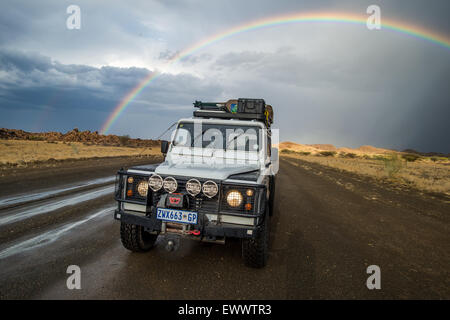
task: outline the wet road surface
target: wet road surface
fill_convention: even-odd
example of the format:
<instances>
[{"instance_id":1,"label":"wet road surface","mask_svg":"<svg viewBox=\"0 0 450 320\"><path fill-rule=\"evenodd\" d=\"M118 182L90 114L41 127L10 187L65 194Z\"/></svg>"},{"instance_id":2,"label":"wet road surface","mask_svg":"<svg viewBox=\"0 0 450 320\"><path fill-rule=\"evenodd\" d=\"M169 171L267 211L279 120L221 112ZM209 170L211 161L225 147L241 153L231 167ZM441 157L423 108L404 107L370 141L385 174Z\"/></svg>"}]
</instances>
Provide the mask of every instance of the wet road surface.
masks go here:
<instances>
[{"instance_id":1,"label":"wet road surface","mask_svg":"<svg viewBox=\"0 0 450 320\"><path fill-rule=\"evenodd\" d=\"M450 298L450 255L449 204L447 200L378 184L369 179L294 159L282 159L277 183L275 214L271 221L270 259L266 268L257 270L244 267L241 258L241 246L238 240L227 240L225 245L207 244L194 241L182 241L180 249L172 253L166 252L160 243L149 253L131 253L122 247L119 236L119 223L112 218L115 203L112 198L114 162L96 171L92 166L90 175L76 173L75 168L64 176L48 177L48 183L40 189L37 182L26 189L25 176L17 176L17 182L0 181L0 187L11 186L9 193L0 195L0 299L55 299L345 299L375 299ZM78 265L81 269L81 290L69 290L65 284L68 276L66 272L68 265ZM377 264L381 270L381 290L368 290L366 267ZM26 198L17 196L26 193Z\"/></svg>"}]
</instances>

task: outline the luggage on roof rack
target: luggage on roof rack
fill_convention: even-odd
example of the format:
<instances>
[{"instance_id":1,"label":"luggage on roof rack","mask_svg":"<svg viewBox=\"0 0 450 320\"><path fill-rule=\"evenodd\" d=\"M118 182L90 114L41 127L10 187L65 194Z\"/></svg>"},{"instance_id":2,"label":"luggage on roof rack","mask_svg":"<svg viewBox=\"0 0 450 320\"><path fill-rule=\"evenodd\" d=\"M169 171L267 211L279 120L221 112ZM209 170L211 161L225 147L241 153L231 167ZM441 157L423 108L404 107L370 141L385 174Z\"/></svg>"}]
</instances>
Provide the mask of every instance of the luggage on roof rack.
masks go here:
<instances>
[{"instance_id":1,"label":"luggage on roof rack","mask_svg":"<svg viewBox=\"0 0 450 320\"><path fill-rule=\"evenodd\" d=\"M250 113L263 114L265 110L265 101L262 99L255 99L242 98L238 99L238 112L241 113Z\"/></svg>"},{"instance_id":2,"label":"luggage on roof rack","mask_svg":"<svg viewBox=\"0 0 450 320\"><path fill-rule=\"evenodd\" d=\"M264 122L269 127L273 122L273 109L271 105L266 105L264 99L257 99L241 98L237 99L232 99L225 102L207 102L195 101L193 106L200 109L193 112L194 117L211 118L237 119L244 120L255 120Z\"/></svg>"}]
</instances>

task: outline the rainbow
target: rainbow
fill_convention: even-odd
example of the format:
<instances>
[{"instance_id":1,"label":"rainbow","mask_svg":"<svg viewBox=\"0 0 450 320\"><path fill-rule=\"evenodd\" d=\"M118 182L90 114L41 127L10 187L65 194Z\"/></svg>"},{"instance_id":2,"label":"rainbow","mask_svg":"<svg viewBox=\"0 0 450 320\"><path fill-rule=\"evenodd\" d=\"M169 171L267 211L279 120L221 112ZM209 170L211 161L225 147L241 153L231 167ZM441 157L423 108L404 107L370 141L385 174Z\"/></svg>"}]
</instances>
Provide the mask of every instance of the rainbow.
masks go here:
<instances>
[{"instance_id":1,"label":"rainbow","mask_svg":"<svg viewBox=\"0 0 450 320\"><path fill-rule=\"evenodd\" d=\"M347 13L332 13L316 12L314 13L300 13L266 18L258 20L242 25L237 26L219 33L211 36L183 50L169 60L165 66L165 68L177 62L186 57L194 54L198 51L217 42L248 31L294 23L307 22L349 23L360 25L366 25L368 15L360 16ZM407 35L422 39L441 46L450 50L450 38L439 33L399 21L390 21L382 17L381 22L382 30L385 29ZM132 100L147 86L161 75L161 72L152 72L127 94L114 109L102 126L101 133L106 134L110 128L125 110Z\"/></svg>"}]
</instances>

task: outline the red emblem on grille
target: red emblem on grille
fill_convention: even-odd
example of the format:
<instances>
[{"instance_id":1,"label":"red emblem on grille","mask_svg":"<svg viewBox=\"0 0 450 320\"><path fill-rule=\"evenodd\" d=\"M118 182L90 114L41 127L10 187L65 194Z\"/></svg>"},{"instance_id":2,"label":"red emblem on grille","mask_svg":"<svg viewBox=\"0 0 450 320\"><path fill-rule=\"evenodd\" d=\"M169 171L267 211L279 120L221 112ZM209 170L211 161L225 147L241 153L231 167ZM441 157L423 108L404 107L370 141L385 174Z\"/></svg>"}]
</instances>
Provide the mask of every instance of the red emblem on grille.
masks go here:
<instances>
[{"instance_id":1,"label":"red emblem on grille","mask_svg":"<svg viewBox=\"0 0 450 320\"><path fill-rule=\"evenodd\" d=\"M176 197L169 197L169 200L170 204L174 205L178 205L180 202L182 198Z\"/></svg>"}]
</instances>

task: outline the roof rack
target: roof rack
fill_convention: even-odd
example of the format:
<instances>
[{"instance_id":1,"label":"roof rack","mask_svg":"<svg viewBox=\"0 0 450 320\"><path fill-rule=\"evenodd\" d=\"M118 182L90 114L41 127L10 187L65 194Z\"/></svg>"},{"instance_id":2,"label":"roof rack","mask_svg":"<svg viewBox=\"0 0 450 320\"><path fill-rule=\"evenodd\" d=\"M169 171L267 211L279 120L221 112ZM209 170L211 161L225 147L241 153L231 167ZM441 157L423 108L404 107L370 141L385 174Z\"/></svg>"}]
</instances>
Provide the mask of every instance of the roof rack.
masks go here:
<instances>
[{"instance_id":1,"label":"roof rack","mask_svg":"<svg viewBox=\"0 0 450 320\"><path fill-rule=\"evenodd\" d=\"M195 101L193 106L200 109L193 112L194 117L207 118L236 119L243 120L255 120L263 122L269 127L273 121L273 110L270 105L266 105L264 99L256 99L241 98L237 99L233 99L226 102L207 102Z\"/></svg>"}]
</instances>

